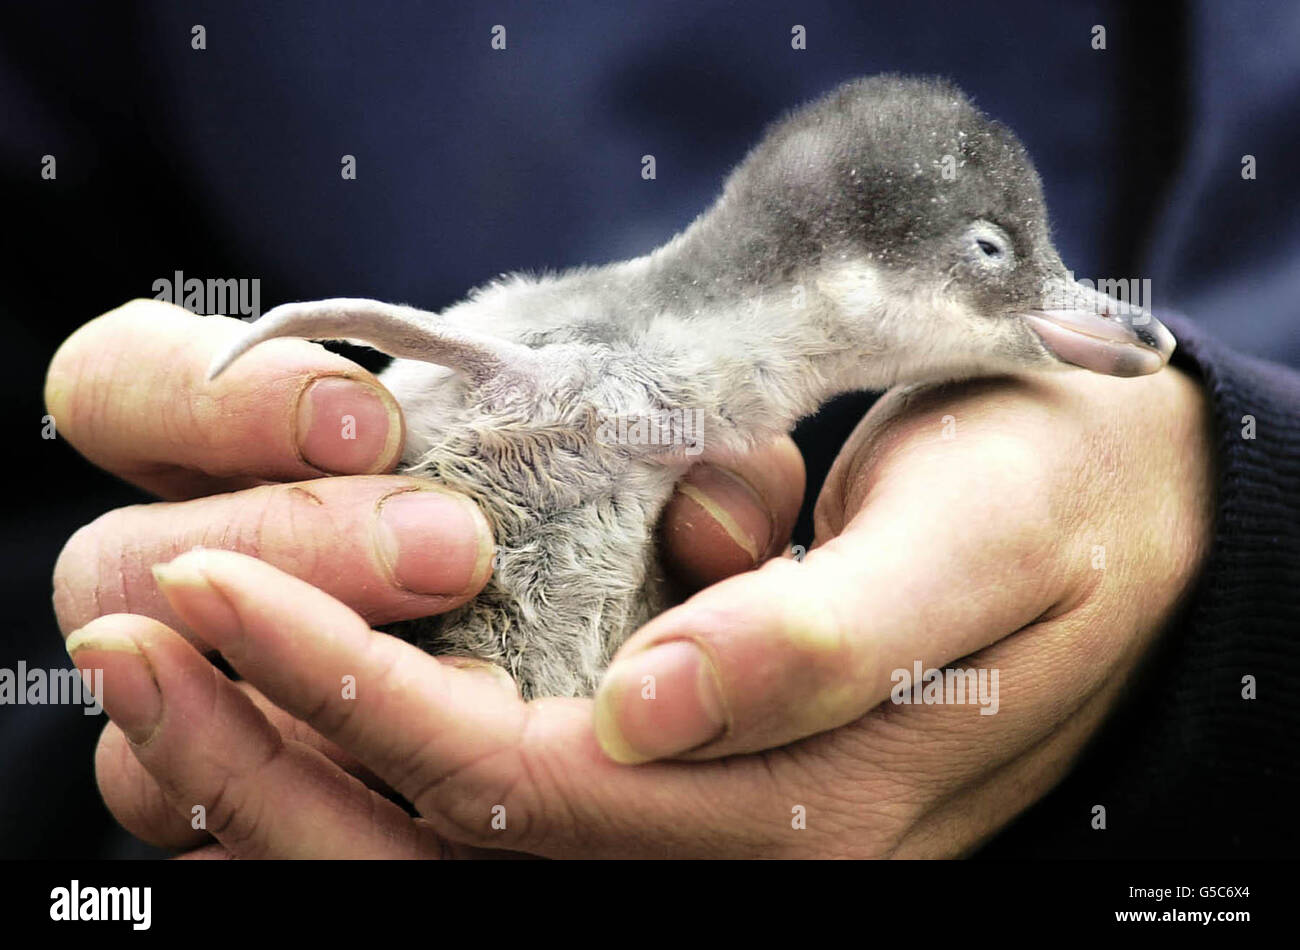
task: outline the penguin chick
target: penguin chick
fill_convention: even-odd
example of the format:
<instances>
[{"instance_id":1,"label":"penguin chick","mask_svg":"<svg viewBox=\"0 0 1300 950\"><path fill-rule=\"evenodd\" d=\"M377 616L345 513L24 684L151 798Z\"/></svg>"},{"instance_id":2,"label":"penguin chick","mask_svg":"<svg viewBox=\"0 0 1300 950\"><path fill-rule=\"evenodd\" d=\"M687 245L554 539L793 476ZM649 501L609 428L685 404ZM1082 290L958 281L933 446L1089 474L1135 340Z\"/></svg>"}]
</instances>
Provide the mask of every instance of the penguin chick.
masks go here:
<instances>
[{"instance_id":1,"label":"penguin chick","mask_svg":"<svg viewBox=\"0 0 1300 950\"><path fill-rule=\"evenodd\" d=\"M675 483L700 454L743 450L788 430L830 397L848 391L1076 365L1121 377L1155 372L1168 361L1174 338L1148 313L1074 283L1051 242L1039 177L1019 140L945 81L884 76L852 81L777 122L729 177L717 202L668 244L638 259L548 276L506 276L440 314L368 300L337 299L276 306L212 364L210 380L257 342L281 336L357 340L397 358L381 377L407 414L405 473L432 479L477 501L498 540L493 577L475 601L447 614L389 627L431 651L492 660L512 673L524 697L592 695L615 648L669 601L656 555L654 527Z\"/></svg>"}]
</instances>

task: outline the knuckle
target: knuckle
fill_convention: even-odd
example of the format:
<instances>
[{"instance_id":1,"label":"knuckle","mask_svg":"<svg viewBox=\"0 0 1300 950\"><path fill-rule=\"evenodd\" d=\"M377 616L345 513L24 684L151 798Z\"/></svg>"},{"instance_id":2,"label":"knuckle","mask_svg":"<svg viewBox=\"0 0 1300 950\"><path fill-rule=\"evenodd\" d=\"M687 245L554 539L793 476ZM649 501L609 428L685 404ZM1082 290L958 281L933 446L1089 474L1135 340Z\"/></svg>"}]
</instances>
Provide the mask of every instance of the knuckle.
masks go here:
<instances>
[{"instance_id":1,"label":"knuckle","mask_svg":"<svg viewBox=\"0 0 1300 950\"><path fill-rule=\"evenodd\" d=\"M206 808L209 824L209 833L232 851L248 858L256 858L265 836L260 832L263 824L260 810L236 793L236 783L232 776L227 775L221 779Z\"/></svg>"},{"instance_id":2,"label":"knuckle","mask_svg":"<svg viewBox=\"0 0 1300 950\"><path fill-rule=\"evenodd\" d=\"M289 748L277 732L263 755L256 764L236 772L226 771L218 779L205 807L209 824L208 832L230 850L246 858L267 857L270 846L268 801L257 789L271 785L263 778L283 761Z\"/></svg>"},{"instance_id":3,"label":"knuckle","mask_svg":"<svg viewBox=\"0 0 1300 950\"><path fill-rule=\"evenodd\" d=\"M236 549L259 559L264 560L297 577L309 580L317 576L325 550L338 542L341 527L332 516L328 505L312 490L298 485L285 484L258 487L242 493L234 535Z\"/></svg>"},{"instance_id":4,"label":"knuckle","mask_svg":"<svg viewBox=\"0 0 1300 950\"><path fill-rule=\"evenodd\" d=\"M852 629L843 614L844 607L835 593L824 569L834 567L828 560L836 557L830 550L811 553L803 564L790 559L773 560L763 567L757 575L764 591L780 591L780 597L762 599L763 607L780 607L773 616L777 623L777 629L790 653L789 661L804 667L804 674L813 676L816 683L838 678L854 651L854 645L848 632Z\"/></svg>"}]
</instances>

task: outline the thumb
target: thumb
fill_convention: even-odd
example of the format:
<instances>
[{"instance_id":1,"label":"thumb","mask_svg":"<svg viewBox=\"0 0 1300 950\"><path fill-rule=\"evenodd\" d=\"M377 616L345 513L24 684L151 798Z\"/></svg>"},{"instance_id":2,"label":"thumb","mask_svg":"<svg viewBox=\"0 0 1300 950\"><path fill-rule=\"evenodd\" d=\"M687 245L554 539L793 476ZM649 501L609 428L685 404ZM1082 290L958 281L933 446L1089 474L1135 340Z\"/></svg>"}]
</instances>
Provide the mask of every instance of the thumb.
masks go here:
<instances>
[{"instance_id":1,"label":"thumb","mask_svg":"<svg viewBox=\"0 0 1300 950\"><path fill-rule=\"evenodd\" d=\"M802 562L782 558L713 586L647 624L619 650L596 696L595 729L603 749L616 761L631 763L676 756L707 758L771 748L851 722L890 696L894 670L941 666L983 648L1039 618L1067 593L1063 572L1045 569L1054 534L1049 506L1033 494L1034 460L986 450L954 465L951 459L932 457L900 469L876 487L842 533L809 553ZM1008 487L1008 471L1024 473Z\"/></svg>"}]
</instances>

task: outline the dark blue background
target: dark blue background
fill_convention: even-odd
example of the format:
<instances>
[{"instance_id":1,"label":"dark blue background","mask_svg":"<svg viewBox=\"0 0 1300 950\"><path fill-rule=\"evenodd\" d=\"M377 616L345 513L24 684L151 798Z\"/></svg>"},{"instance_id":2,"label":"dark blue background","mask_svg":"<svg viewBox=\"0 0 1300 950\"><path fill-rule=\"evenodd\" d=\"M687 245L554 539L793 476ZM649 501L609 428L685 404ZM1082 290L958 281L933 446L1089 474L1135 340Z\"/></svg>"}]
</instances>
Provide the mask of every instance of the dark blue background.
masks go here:
<instances>
[{"instance_id":1,"label":"dark blue background","mask_svg":"<svg viewBox=\"0 0 1300 950\"><path fill-rule=\"evenodd\" d=\"M62 443L39 440L41 381L54 348L73 328L181 269L189 276L261 278L263 309L287 299L355 294L440 308L498 272L604 262L644 253L683 227L713 199L725 174L777 115L850 77L890 70L948 75L1023 137L1043 176L1059 249L1078 277L1151 278L1156 307L1180 307L1241 349L1300 365L1300 188L1295 180L1300 81L1300 8L1293 4L954 3L950 2L394 3L46 4L0 14L0 166L7 235L0 306L13 356L4 382L13 469L32 475L5 496L3 564L12 623L0 649L0 665L65 666L49 603L49 573L62 542L80 523L140 495L93 470ZM2 707L0 711L0 855L98 855L133 851L97 800L90 772L97 723L75 709ZM863 403L841 403L799 434L815 481ZM58 157L58 180L39 179L44 154ZM190 49L190 26L207 26L207 50ZM343 154L357 156L358 180L339 177ZM490 49L492 25L507 26L508 49ZM657 180L642 181L640 158L656 155ZM807 27L808 49L791 50L790 29ZM1256 156L1258 179L1241 180L1244 154ZM1107 50L1091 48L1093 24L1107 27Z\"/></svg>"}]
</instances>

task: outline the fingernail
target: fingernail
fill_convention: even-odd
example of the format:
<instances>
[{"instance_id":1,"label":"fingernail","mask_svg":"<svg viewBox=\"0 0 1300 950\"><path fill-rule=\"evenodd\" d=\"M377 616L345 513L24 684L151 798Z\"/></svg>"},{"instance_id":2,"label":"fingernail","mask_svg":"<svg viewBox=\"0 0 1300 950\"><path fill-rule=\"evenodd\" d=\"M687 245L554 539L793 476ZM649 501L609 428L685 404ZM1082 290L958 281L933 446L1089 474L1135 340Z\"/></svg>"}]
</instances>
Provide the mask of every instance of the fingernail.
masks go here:
<instances>
[{"instance_id":1,"label":"fingernail","mask_svg":"<svg viewBox=\"0 0 1300 950\"><path fill-rule=\"evenodd\" d=\"M299 400L297 412L297 431L300 452L308 463L323 471L341 474L366 474L386 471L396 460L401 440L401 422L395 403L374 387L358 381L341 377L326 377L317 380L306 388Z\"/></svg>"},{"instance_id":2,"label":"fingernail","mask_svg":"<svg viewBox=\"0 0 1300 950\"><path fill-rule=\"evenodd\" d=\"M200 634L207 643L220 650L233 639L242 635L243 625L238 614L223 594L214 587L202 569L203 551L191 551L170 562L153 565L152 572L160 589L172 607L191 628Z\"/></svg>"},{"instance_id":3,"label":"fingernail","mask_svg":"<svg viewBox=\"0 0 1300 950\"><path fill-rule=\"evenodd\" d=\"M476 505L464 496L433 490L416 490L392 494L381 500L376 521L375 543L380 558L396 585L411 592L427 594L458 595L477 589L489 574L494 547L489 526Z\"/></svg>"},{"instance_id":4,"label":"fingernail","mask_svg":"<svg viewBox=\"0 0 1300 950\"><path fill-rule=\"evenodd\" d=\"M439 663L446 666L485 677L503 690L514 696L519 696L517 683L507 670L497 664L471 657L448 655L436 657Z\"/></svg>"},{"instance_id":5,"label":"fingernail","mask_svg":"<svg viewBox=\"0 0 1300 950\"><path fill-rule=\"evenodd\" d=\"M692 641L671 641L621 659L609 669L596 696L595 731L599 744L608 756L619 763L633 764L680 754L700 746L723 734L727 719L716 671L705 653Z\"/></svg>"},{"instance_id":6,"label":"fingernail","mask_svg":"<svg viewBox=\"0 0 1300 950\"><path fill-rule=\"evenodd\" d=\"M82 628L69 636L65 644L68 654L84 676L92 676L91 671L101 670L103 687L100 698L107 713L134 744L145 744L154 734L162 714L162 697L151 666L135 642L127 637L109 632L99 632Z\"/></svg>"},{"instance_id":7,"label":"fingernail","mask_svg":"<svg viewBox=\"0 0 1300 950\"><path fill-rule=\"evenodd\" d=\"M693 506L695 517L673 517L674 523L690 522L692 531L691 549L710 553L709 569L715 568L714 562L729 549L734 552L734 563L726 565L731 573L752 568L765 556L770 546L774 529L774 518L763 499L746 480L727 470L707 463L695 467L679 485L673 503ZM690 558L690 550L674 551L675 558Z\"/></svg>"}]
</instances>

